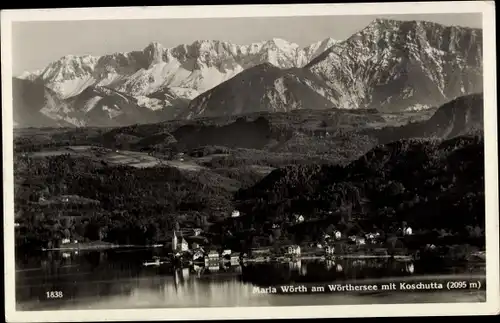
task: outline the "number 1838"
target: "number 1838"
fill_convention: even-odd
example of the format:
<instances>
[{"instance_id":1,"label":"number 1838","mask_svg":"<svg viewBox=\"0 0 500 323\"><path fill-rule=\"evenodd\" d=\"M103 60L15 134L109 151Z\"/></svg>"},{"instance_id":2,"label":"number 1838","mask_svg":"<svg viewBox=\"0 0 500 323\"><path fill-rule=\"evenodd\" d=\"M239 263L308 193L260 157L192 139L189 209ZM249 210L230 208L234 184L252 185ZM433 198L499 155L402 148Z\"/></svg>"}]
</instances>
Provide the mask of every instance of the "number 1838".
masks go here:
<instances>
[{"instance_id":1,"label":"number 1838","mask_svg":"<svg viewBox=\"0 0 500 323\"><path fill-rule=\"evenodd\" d=\"M46 298L49 299L60 299L64 296L62 291L47 291L46 294Z\"/></svg>"}]
</instances>

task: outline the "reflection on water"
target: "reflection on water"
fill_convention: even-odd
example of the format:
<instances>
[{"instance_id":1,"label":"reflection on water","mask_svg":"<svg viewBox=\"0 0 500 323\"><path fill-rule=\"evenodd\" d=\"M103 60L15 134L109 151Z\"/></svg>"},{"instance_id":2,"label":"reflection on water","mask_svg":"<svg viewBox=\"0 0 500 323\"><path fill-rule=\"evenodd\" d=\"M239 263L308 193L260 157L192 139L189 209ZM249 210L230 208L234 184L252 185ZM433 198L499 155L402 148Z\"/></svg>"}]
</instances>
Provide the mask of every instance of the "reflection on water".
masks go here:
<instances>
[{"instance_id":1,"label":"reflection on water","mask_svg":"<svg viewBox=\"0 0 500 323\"><path fill-rule=\"evenodd\" d=\"M247 306L312 305L411 302L442 302L458 300L471 301L484 300L484 292L470 294L466 291L423 293L384 292L379 295L369 295L324 293L313 296L294 294L261 294L253 292L255 286L265 287L289 284L327 284L333 282L358 282L381 279L389 282L423 276L468 273L472 272L484 275L484 267L430 267L418 263L380 259L299 260L286 263L275 263L232 265L228 263L218 265L213 263L209 266L195 265L188 268L177 268L167 265L145 267L141 264L155 256L151 251L109 251L105 252L66 252L62 253L50 252L38 255L16 255L16 296L20 310L53 309L168 307ZM47 291L61 291L65 294L63 300L46 300Z\"/></svg>"}]
</instances>

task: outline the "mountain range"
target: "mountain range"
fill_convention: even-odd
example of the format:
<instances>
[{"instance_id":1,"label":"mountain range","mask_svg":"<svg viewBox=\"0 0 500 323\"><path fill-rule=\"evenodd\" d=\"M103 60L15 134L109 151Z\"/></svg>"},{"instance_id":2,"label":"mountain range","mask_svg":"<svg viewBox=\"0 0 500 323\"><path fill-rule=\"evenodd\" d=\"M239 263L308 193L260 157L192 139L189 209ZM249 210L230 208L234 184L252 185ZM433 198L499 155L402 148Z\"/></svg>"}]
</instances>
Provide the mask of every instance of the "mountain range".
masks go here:
<instances>
[{"instance_id":1,"label":"mountain range","mask_svg":"<svg viewBox=\"0 0 500 323\"><path fill-rule=\"evenodd\" d=\"M375 109L386 112L421 109L438 106L463 95L482 92L482 30L455 26L445 26L432 22L376 19L366 27L345 40L340 41L328 38L303 48L296 44L277 38L248 45L238 45L227 42L202 40L166 49L156 41L139 51L106 55L100 57L67 55L49 65L41 71L24 73L13 80L13 98L14 120L16 126L118 126L139 123L150 123L173 119L193 119L202 117L229 116L259 112L284 112L296 109Z\"/></svg>"}]
</instances>

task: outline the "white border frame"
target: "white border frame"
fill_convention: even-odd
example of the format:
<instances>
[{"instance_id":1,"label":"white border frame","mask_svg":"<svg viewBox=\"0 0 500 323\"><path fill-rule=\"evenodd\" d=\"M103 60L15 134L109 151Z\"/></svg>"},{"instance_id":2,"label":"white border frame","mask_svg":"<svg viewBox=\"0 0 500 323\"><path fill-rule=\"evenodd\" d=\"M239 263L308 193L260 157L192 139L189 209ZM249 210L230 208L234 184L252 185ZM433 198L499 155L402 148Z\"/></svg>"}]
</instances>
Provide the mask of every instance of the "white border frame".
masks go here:
<instances>
[{"instance_id":1,"label":"white border frame","mask_svg":"<svg viewBox=\"0 0 500 323\"><path fill-rule=\"evenodd\" d=\"M496 90L495 14L493 1L436 1L436 2L402 3L271 5L148 7L58 9L6 10L1 11L1 38L3 149L4 199L4 222L5 304L6 320L10 322L36 322L87 321L186 320L237 319L359 317L427 316L495 314L500 313L499 256L498 172ZM248 307L168 309L135 309L48 311L15 311L15 265L13 261L14 243L13 198L13 141L11 41L11 23L15 21L45 21L189 18L297 16L393 14L462 13L468 12L483 13L484 99L485 166L487 278L487 301L483 303L425 304L350 305L283 307Z\"/></svg>"}]
</instances>

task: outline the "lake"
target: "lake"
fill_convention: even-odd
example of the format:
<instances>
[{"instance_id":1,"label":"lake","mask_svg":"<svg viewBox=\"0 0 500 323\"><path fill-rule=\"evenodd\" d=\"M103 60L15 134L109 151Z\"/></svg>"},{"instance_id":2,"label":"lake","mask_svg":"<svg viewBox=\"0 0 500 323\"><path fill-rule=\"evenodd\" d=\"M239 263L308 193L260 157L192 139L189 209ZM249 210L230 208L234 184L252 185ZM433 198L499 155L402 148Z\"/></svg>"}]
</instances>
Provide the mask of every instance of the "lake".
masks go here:
<instances>
[{"instance_id":1,"label":"lake","mask_svg":"<svg viewBox=\"0 0 500 323\"><path fill-rule=\"evenodd\" d=\"M144 267L143 263L152 259L158 251L150 250L114 250L108 251L74 252L47 252L36 254L16 254L16 292L17 310L45 310L146 308L277 306L406 303L459 302L485 302L485 265L480 263L466 264L404 262L386 259L303 261L295 263L246 264L242 266L174 268L168 265ZM327 287L335 283L377 285L404 282L441 282L446 285L450 279L481 282L481 288L467 288L460 290L427 290L423 291L393 290L359 291L329 292ZM282 293L280 286L306 286L308 292ZM261 290L275 286L277 293L258 293L256 287ZM326 291L310 295L313 286L325 287ZM62 292L61 298L47 298L47 292Z\"/></svg>"}]
</instances>

